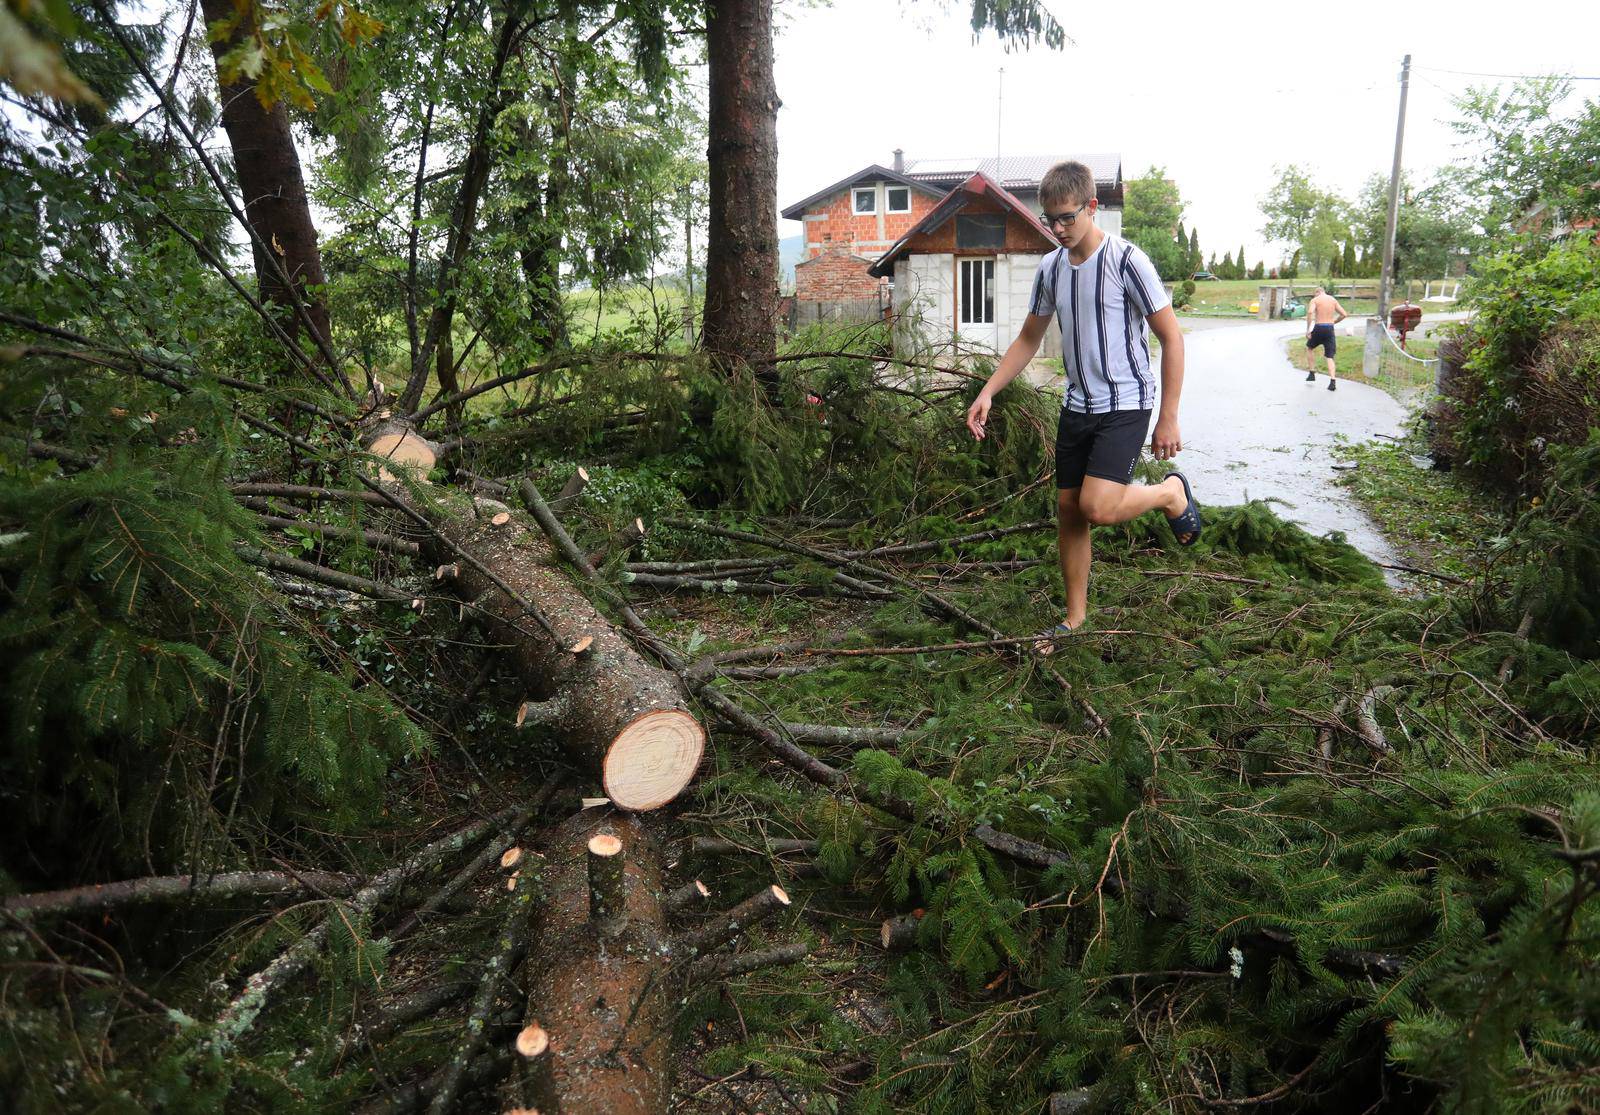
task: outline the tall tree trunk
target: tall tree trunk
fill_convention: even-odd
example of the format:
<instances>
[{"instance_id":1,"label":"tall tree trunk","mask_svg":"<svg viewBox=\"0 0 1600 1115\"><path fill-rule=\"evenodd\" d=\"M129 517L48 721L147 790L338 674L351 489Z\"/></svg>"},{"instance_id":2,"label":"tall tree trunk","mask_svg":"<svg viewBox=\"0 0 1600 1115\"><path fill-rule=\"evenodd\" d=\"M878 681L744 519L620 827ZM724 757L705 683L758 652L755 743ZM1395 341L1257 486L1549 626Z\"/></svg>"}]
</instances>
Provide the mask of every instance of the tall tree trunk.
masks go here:
<instances>
[{"instance_id":1,"label":"tall tree trunk","mask_svg":"<svg viewBox=\"0 0 1600 1115\"><path fill-rule=\"evenodd\" d=\"M560 295L559 264L562 242L555 220L561 205L561 169L553 165L541 176L529 175L523 187L527 200L516 211L516 222L522 237L519 255L527 297L530 333L551 347L561 347L567 343L565 314ZM525 153L535 151L541 137L523 120L517 128L518 142ZM543 97L554 121L559 110L551 87L545 86ZM561 130L561 124L555 124L552 130ZM565 159L560 154L552 162Z\"/></svg>"},{"instance_id":2,"label":"tall tree trunk","mask_svg":"<svg viewBox=\"0 0 1600 1115\"><path fill-rule=\"evenodd\" d=\"M325 284L316 229L310 211L303 177L285 106L281 101L268 109L257 99L255 81L245 79L223 85L219 71L222 123L229 140L246 217L259 240L252 245L261 300L292 310L298 297L315 335L312 339L324 353L331 353L331 335L328 309L320 296L304 289ZM233 0L202 0L202 10L209 25L234 17ZM246 18L227 39L210 44L217 61L254 30ZM296 314L285 327L292 335L306 325ZM276 253L276 267L268 254Z\"/></svg>"},{"instance_id":3,"label":"tall tree trunk","mask_svg":"<svg viewBox=\"0 0 1600 1115\"><path fill-rule=\"evenodd\" d=\"M511 0L500 27L485 99L481 105L463 168L461 182L451 208L445 252L439 264L435 301L423 343L415 356L406 388L397 403L401 411L416 412L426 388L428 366L436 360L441 389L447 394L455 392L451 328L456 307L459 273L466 261L475 236L478 207L495 162L493 128L511 96L503 81L504 72L521 35L525 3Z\"/></svg>"},{"instance_id":4,"label":"tall tree trunk","mask_svg":"<svg viewBox=\"0 0 1600 1115\"><path fill-rule=\"evenodd\" d=\"M776 114L780 104L773 77L771 0L713 0L708 6L709 114L709 232L703 336L704 347L729 367L743 363L770 387L775 378L778 259L776 224Z\"/></svg>"}]
</instances>

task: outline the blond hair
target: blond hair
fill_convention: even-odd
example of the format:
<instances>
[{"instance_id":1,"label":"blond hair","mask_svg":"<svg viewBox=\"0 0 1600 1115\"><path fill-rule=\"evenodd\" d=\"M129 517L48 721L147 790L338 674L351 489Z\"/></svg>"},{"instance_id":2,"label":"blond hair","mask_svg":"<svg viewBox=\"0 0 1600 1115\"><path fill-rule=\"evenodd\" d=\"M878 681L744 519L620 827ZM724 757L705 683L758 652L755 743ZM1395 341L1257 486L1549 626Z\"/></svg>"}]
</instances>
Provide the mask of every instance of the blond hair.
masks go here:
<instances>
[{"instance_id":1,"label":"blond hair","mask_svg":"<svg viewBox=\"0 0 1600 1115\"><path fill-rule=\"evenodd\" d=\"M1096 196L1093 175L1087 166L1077 161L1065 161L1052 166L1046 173L1040 183L1040 201L1046 205L1071 202L1085 203Z\"/></svg>"}]
</instances>

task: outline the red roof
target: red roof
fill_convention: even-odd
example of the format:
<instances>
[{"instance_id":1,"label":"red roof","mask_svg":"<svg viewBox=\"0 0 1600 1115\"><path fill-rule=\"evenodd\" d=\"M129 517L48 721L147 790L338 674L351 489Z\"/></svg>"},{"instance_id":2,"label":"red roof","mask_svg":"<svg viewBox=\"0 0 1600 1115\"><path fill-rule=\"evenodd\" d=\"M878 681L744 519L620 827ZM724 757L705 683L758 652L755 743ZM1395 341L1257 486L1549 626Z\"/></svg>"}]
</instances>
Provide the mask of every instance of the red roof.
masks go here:
<instances>
[{"instance_id":1,"label":"red roof","mask_svg":"<svg viewBox=\"0 0 1600 1115\"><path fill-rule=\"evenodd\" d=\"M1005 209L1017 214L1053 248L1060 246L1054 235L1028 207L987 175L980 172L973 174L958 185L868 269L871 274L878 277L889 275L895 262L904 254L910 241L917 236L936 230L975 198L989 196Z\"/></svg>"}]
</instances>

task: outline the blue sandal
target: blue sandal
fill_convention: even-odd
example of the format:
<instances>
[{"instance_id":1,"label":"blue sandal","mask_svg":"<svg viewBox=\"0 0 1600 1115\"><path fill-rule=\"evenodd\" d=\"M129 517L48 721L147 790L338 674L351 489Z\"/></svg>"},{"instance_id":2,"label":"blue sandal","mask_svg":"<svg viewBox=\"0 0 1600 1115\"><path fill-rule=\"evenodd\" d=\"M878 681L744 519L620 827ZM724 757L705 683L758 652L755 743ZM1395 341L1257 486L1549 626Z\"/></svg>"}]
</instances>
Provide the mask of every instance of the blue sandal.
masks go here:
<instances>
[{"instance_id":1,"label":"blue sandal","mask_svg":"<svg viewBox=\"0 0 1600 1115\"><path fill-rule=\"evenodd\" d=\"M1061 638L1079 633L1087 626L1087 621L1077 627L1072 627L1063 622L1056 625L1050 629L1041 633L1035 637L1038 641L1034 646L1035 653L1042 657L1047 657L1054 653L1058 642Z\"/></svg>"},{"instance_id":2,"label":"blue sandal","mask_svg":"<svg viewBox=\"0 0 1600 1115\"><path fill-rule=\"evenodd\" d=\"M1187 541L1179 540L1181 546L1192 546L1199 538L1204 524L1199 505L1194 497L1188 480L1181 471L1175 470L1168 475L1178 477L1184 488L1188 502L1186 509L1180 516L1166 518L1175 536L1189 534Z\"/></svg>"}]
</instances>

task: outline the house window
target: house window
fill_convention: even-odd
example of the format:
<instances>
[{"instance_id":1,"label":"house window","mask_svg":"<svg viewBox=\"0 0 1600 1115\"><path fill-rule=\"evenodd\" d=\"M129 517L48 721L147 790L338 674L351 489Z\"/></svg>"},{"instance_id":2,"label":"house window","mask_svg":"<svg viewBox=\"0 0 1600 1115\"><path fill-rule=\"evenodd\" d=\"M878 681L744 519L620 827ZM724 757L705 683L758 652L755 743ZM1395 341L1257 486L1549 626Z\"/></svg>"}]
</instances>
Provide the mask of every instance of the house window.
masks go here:
<instances>
[{"instance_id":1,"label":"house window","mask_svg":"<svg viewBox=\"0 0 1600 1115\"><path fill-rule=\"evenodd\" d=\"M962 325L981 324L992 324L994 320L994 259L963 259L959 261L960 267L960 321Z\"/></svg>"},{"instance_id":2,"label":"house window","mask_svg":"<svg viewBox=\"0 0 1600 1115\"><path fill-rule=\"evenodd\" d=\"M854 199L853 203L854 213L858 215L866 215L875 214L877 210L876 203L876 188L863 188L854 190Z\"/></svg>"},{"instance_id":3,"label":"house window","mask_svg":"<svg viewBox=\"0 0 1600 1115\"><path fill-rule=\"evenodd\" d=\"M911 207L908 187L891 187L886 190L887 208L888 213L904 213L909 212Z\"/></svg>"},{"instance_id":4,"label":"house window","mask_svg":"<svg viewBox=\"0 0 1600 1115\"><path fill-rule=\"evenodd\" d=\"M1004 214L958 214L956 218L956 245L957 249L978 248L996 249L1004 247L1006 218Z\"/></svg>"}]
</instances>

